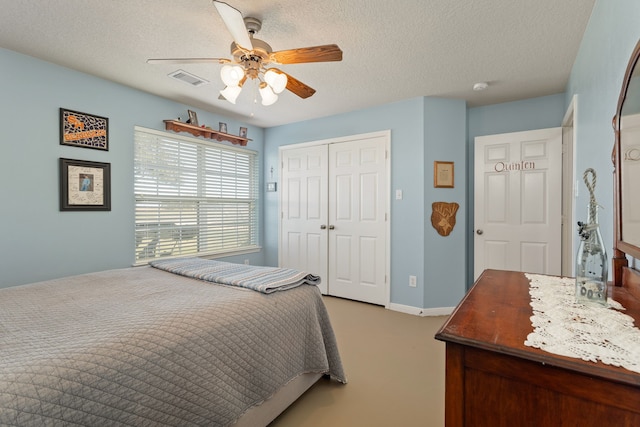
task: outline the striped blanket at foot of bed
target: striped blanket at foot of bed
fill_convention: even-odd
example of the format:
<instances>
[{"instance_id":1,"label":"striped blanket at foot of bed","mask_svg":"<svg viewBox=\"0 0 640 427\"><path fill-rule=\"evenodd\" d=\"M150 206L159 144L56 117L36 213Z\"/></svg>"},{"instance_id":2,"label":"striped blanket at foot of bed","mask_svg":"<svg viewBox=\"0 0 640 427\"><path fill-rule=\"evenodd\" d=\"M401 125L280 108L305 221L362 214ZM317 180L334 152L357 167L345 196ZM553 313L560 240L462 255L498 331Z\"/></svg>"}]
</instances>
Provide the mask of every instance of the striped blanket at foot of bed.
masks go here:
<instances>
[{"instance_id":1,"label":"striped blanket at foot of bed","mask_svg":"<svg viewBox=\"0 0 640 427\"><path fill-rule=\"evenodd\" d=\"M245 288L264 293L270 293L290 289L303 284L318 285L322 279L318 276L297 270L283 268L255 266L210 260L201 258L182 258L177 259L153 261L149 264L156 268L184 276L206 281Z\"/></svg>"}]
</instances>

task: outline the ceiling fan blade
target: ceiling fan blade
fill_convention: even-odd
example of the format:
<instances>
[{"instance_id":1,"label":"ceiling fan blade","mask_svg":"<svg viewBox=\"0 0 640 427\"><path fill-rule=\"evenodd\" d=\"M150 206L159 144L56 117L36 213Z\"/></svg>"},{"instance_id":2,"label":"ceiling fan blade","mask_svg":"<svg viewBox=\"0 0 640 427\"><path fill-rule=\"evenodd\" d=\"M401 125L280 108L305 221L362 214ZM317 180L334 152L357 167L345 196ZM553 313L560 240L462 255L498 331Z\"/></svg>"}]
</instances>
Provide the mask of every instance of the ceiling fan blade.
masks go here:
<instances>
[{"instance_id":1,"label":"ceiling fan blade","mask_svg":"<svg viewBox=\"0 0 640 427\"><path fill-rule=\"evenodd\" d=\"M224 58L164 58L162 59L148 59L146 62L150 64L177 64L200 63L217 63L222 64L232 62L228 59Z\"/></svg>"},{"instance_id":2,"label":"ceiling fan blade","mask_svg":"<svg viewBox=\"0 0 640 427\"><path fill-rule=\"evenodd\" d=\"M290 64L303 63L320 62L341 61L343 52L341 50L337 45L332 44L330 45L326 45L311 47L279 51L271 53L270 58L271 61L281 64Z\"/></svg>"},{"instance_id":3,"label":"ceiling fan blade","mask_svg":"<svg viewBox=\"0 0 640 427\"><path fill-rule=\"evenodd\" d=\"M287 76L287 82L286 89L290 91L300 97L305 99L313 95L316 91L316 90L298 80L284 72L276 68L270 68L270 69Z\"/></svg>"},{"instance_id":4,"label":"ceiling fan blade","mask_svg":"<svg viewBox=\"0 0 640 427\"><path fill-rule=\"evenodd\" d=\"M221 17L232 36L236 44L245 49L249 50L253 50L253 46L243 18L241 12L226 3L218 1L213 1L213 2Z\"/></svg>"}]
</instances>

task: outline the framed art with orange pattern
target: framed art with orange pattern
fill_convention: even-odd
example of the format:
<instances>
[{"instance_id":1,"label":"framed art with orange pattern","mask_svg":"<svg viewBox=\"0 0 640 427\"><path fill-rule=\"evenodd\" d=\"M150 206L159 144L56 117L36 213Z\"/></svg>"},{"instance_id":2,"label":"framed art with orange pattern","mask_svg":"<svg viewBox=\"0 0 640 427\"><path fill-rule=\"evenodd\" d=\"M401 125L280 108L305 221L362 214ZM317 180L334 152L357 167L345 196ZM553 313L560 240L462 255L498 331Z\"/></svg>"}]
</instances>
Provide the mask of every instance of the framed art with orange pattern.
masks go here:
<instances>
[{"instance_id":1,"label":"framed art with orange pattern","mask_svg":"<svg viewBox=\"0 0 640 427\"><path fill-rule=\"evenodd\" d=\"M60 108L60 144L101 150L108 151L109 147L108 134L108 118L84 113L76 111Z\"/></svg>"}]
</instances>

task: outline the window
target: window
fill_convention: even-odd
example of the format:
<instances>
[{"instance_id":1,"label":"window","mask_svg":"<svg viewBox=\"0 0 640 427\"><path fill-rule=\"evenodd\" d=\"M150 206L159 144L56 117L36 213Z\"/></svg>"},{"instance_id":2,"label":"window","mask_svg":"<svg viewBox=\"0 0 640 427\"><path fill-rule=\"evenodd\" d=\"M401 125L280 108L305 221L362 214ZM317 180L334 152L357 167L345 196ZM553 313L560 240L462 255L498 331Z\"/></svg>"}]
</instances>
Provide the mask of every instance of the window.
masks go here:
<instances>
[{"instance_id":1,"label":"window","mask_svg":"<svg viewBox=\"0 0 640 427\"><path fill-rule=\"evenodd\" d=\"M214 254L229 254L258 248L258 175L257 152L182 136L136 127L134 141L135 242L136 264L142 264L159 257Z\"/></svg>"}]
</instances>

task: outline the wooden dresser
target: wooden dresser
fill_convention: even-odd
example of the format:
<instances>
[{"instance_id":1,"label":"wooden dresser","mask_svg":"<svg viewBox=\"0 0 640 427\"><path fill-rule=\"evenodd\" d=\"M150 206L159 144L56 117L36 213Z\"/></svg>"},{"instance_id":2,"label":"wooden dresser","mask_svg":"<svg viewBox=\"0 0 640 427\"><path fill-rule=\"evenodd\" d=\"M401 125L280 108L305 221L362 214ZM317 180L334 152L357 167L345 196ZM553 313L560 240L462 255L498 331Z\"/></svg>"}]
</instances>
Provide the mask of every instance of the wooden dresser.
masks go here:
<instances>
[{"instance_id":1,"label":"wooden dresser","mask_svg":"<svg viewBox=\"0 0 640 427\"><path fill-rule=\"evenodd\" d=\"M446 342L446 377L445 418L447 427L466 426L483 427L562 426L573 427L640 426L640 375L625 369L556 355L524 345L526 337L532 332L529 281L521 272L486 270L438 333L436 339ZM613 287L610 295L627 309L625 313L633 317L636 326L640 326L640 302L624 288Z\"/></svg>"}]
</instances>

